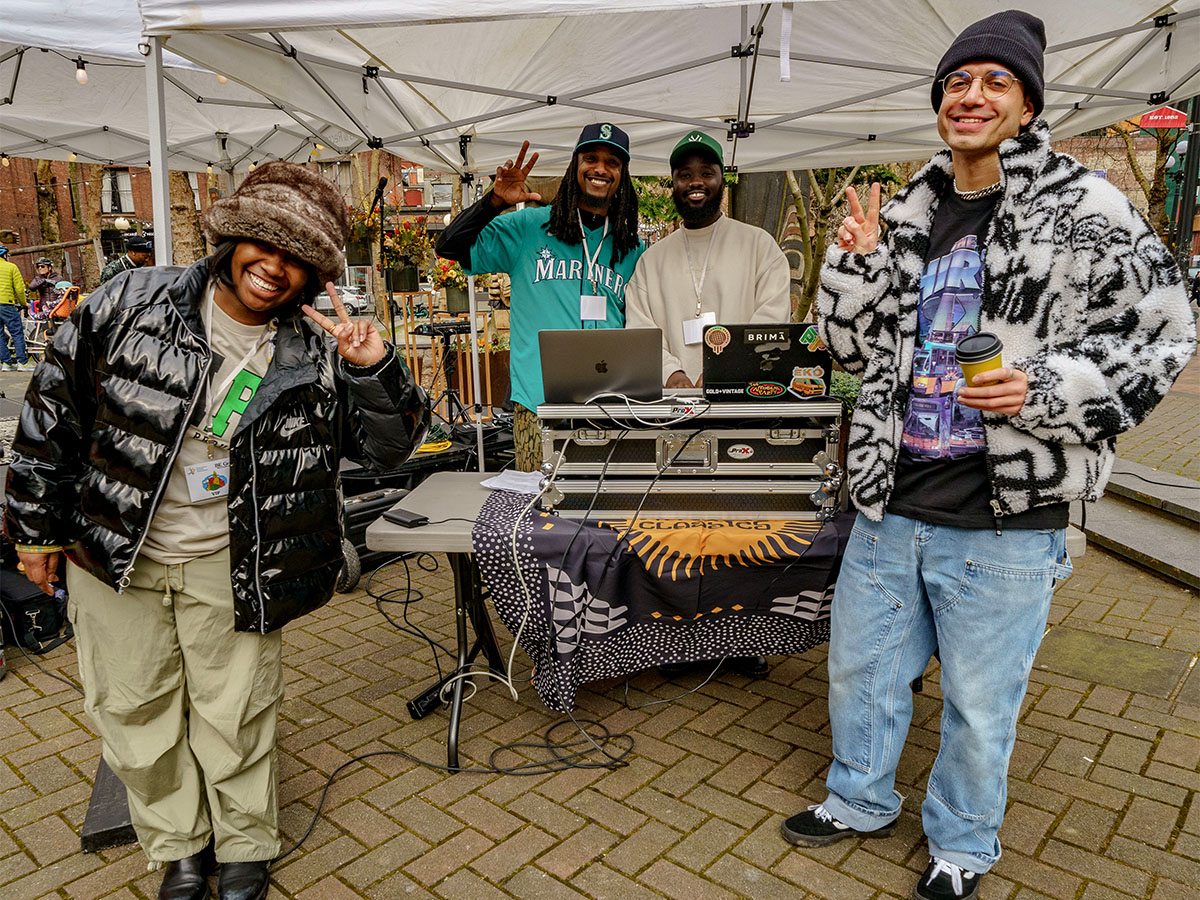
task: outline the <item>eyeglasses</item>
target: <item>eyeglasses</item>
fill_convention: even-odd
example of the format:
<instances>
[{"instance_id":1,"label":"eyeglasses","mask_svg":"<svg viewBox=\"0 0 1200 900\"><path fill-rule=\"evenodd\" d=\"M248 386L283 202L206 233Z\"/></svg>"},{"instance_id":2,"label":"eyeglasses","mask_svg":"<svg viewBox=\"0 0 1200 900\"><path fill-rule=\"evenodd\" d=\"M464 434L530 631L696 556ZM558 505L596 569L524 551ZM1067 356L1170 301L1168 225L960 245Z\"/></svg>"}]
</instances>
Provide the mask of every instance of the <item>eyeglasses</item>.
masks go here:
<instances>
[{"instance_id":1,"label":"eyeglasses","mask_svg":"<svg viewBox=\"0 0 1200 900\"><path fill-rule=\"evenodd\" d=\"M969 92L975 80L980 80L983 95L986 99L994 100L1006 94L1018 79L1010 73L1002 70L995 70L976 77L965 71L955 71L946 76L941 82L944 94L952 98L964 96Z\"/></svg>"}]
</instances>

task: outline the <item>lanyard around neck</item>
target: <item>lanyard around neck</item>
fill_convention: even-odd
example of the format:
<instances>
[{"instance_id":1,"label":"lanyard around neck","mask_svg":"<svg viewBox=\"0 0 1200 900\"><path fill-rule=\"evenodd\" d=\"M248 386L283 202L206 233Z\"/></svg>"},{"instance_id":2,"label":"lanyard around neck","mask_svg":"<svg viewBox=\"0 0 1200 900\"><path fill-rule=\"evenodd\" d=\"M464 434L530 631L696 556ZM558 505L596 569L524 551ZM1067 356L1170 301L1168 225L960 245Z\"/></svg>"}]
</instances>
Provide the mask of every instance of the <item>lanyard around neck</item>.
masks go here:
<instances>
[{"instance_id":1,"label":"lanyard around neck","mask_svg":"<svg viewBox=\"0 0 1200 900\"><path fill-rule=\"evenodd\" d=\"M271 324L267 323L263 327L262 331L257 340L231 369L228 374L209 396L208 418L211 419L214 414L212 407L214 402L219 404L236 377L245 365L257 354L260 349L272 339ZM215 304L214 300L216 287L209 291L205 324L206 336L211 351L212 345L212 328ZM212 376L210 372L210 386Z\"/></svg>"},{"instance_id":2,"label":"lanyard around neck","mask_svg":"<svg viewBox=\"0 0 1200 900\"><path fill-rule=\"evenodd\" d=\"M690 250L690 242L687 236L687 229L683 228L683 236L689 268L696 298L696 316L701 316L701 297L711 254L716 234L721 222L721 217L715 222L710 236L702 268L698 278L696 273Z\"/></svg>"},{"instance_id":3,"label":"lanyard around neck","mask_svg":"<svg viewBox=\"0 0 1200 900\"><path fill-rule=\"evenodd\" d=\"M609 220L605 217L601 240L594 254L590 250L582 216L577 207L577 215L581 229L581 236L584 253L584 259L587 268L586 277L591 281L593 296L597 293L598 287L595 272L596 263L609 230Z\"/></svg>"}]
</instances>

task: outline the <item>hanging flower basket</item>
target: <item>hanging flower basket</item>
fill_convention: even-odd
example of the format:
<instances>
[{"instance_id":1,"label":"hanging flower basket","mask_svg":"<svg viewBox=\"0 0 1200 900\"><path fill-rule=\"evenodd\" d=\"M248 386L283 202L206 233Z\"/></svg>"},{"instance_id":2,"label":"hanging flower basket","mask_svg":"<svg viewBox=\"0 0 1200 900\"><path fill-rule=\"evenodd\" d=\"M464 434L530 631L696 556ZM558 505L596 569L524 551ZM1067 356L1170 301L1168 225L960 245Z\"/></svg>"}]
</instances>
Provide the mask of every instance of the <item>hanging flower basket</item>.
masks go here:
<instances>
[{"instance_id":1,"label":"hanging flower basket","mask_svg":"<svg viewBox=\"0 0 1200 900\"><path fill-rule=\"evenodd\" d=\"M388 269L388 290L394 292L415 292L419 290L419 274L416 266L405 266L401 267Z\"/></svg>"},{"instance_id":2,"label":"hanging flower basket","mask_svg":"<svg viewBox=\"0 0 1200 900\"><path fill-rule=\"evenodd\" d=\"M459 287L455 285L446 285L445 289L446 295L446 304L447 312L451 314L460 314L469 312L469 298L466 288Z\"/></svg>"},{"instance_id":3,"label":"hanging flower basket","mask_svg":"<svg viewBox=\"0 0 1200 900\"><path fill-rule=\"evenodd\" d=\"M365 239L360 241L352 241L346 244L346 261L348 266L366 266L371 265L371 257L370 246Z\"/></svg>"}]
</instances>

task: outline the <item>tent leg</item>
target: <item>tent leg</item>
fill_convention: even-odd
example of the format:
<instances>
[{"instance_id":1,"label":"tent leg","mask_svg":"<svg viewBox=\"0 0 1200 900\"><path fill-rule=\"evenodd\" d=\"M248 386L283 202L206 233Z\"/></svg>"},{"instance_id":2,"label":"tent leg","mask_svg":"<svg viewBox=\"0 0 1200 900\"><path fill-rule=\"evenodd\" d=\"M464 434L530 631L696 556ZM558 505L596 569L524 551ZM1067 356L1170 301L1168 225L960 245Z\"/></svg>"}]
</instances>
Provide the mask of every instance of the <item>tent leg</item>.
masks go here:
<instances>
[{"instance_id":1,"label":"tent leg","mask_svg":"<svg viewBox=\"0 0 1200 900\"><path fill-rule=\"evenodd\" d=\"M155 265L171 265L173 261L169 193L164 87L162 56L162 37L154 36L146 39L150 48L146 63L147 98L149 130L150 170L153 204Z\"/></svg>"},{"instance_id":2,"label":"tent leg","mask_svg":"<svg viewBox=\"0 0 1200 900\"><path fill-rule=\"evenodd\" d=\"M467 288L469 303L471 371L474 403L473 407L477 446L478 472L485 472L483 427L482 420L479 362L478 336L476 318L475 280L474 276L469 276Z\"/></svg>"}]
</instances>

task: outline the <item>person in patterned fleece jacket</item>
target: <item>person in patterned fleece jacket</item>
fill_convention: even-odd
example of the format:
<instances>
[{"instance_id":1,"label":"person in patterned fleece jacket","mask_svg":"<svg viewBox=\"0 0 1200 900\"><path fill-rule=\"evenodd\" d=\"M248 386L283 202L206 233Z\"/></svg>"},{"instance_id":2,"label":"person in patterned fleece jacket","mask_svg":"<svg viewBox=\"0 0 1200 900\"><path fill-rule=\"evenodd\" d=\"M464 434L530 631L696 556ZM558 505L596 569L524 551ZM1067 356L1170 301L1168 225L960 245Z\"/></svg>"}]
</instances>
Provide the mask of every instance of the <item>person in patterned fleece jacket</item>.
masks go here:
<instances>
[{"instance_id":1,"label":"person in patterned fleece jacket","mask_svg":"<svg viewBox=\"0 0 1200 900\"><path fill-rule=\"evenodd\" d=\"M999 859L1007 767L1030 668L1044 630L1055 580L1070 573L1064 533L1070 500L1098 500L1112 469L1116 437L1151 413L1195 349L1195 331L1178 265L1140 214L1116 188L1050 147L1049 128L1042 118L1044 27L1034 16L1010 9L971 25L955 40L936 70L931 97L946 145L881 212L875 184L865 213L856 197L826 258L818 300L820 333L837 361L864 380L850 430L846 463L858 516L841 568L832 609L829 669L833 756L825 801L785 820L783 836L799 846L820 846L850 837L883 837L893 832L902 804L893 779L912 714L910 685L938 652L944 703L940 746L921 811L931 859L913 894L919 900L961 900L977 895L981 876ZM1003 362L966 384L954 353L958 340L988 331L1003 341Z\"/></svg>"}]
</instances>

